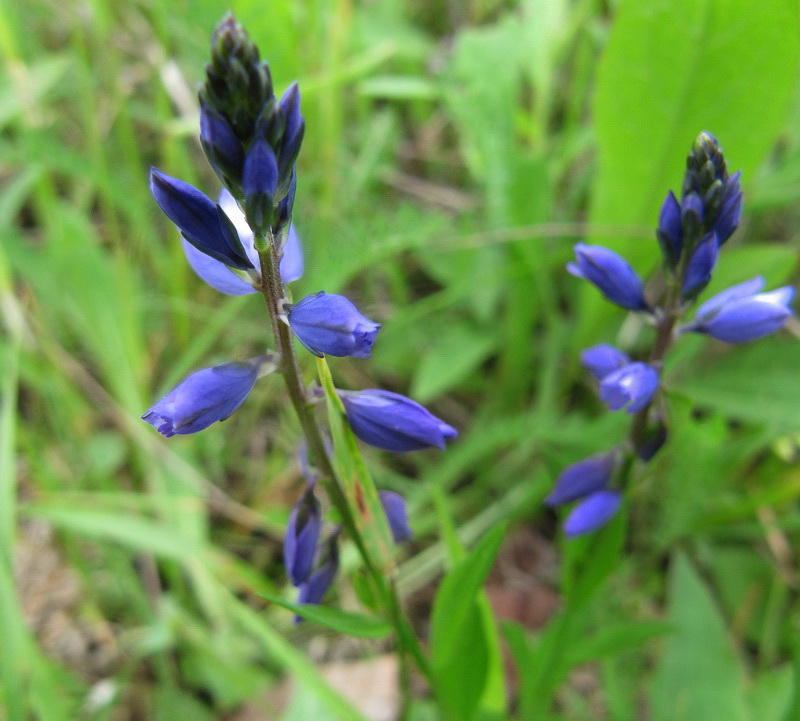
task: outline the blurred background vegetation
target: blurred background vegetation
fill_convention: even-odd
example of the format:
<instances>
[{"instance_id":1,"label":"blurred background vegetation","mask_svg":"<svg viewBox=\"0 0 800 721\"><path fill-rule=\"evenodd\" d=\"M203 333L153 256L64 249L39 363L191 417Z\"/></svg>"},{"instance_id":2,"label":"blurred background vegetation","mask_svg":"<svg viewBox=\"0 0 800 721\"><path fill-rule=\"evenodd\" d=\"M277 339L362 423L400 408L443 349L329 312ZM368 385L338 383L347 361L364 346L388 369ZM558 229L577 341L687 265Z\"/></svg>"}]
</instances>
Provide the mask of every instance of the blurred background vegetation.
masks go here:
<instances>
[{"instance_id":1,"label":"blurred background vegetation","mask_svg":"<svg viewBox=\"0 0 800 721\"><path fill-rule=\"evenodd\" d=\"M796 329L739 349L686 337L665 372L672 416L670 442L632 491L631 502L599 553L594 539L563 542L555 515L540 504L562 467L622 439L628 419L604 412L577 361L581 347L611 341L635 352L649 342L648 332L563 271L575 241L599 242L624 254L644 274L658 265L654 229L665 192L679 188L685 156L700 129L716 134L733 170L743 169L746 218L722 256L708 295L760 272L771 286L796 280L800 182L797 3L781 0L628 0L279 0L220 3L209 0L35 0L0 5L0 298L3 332L0 342L0 719L99 719L364 719L319 670L390 650L376 643L343 641L260 600L259 592L288 594L279 550L289 508L303 483L295 457L299 434L278 379L263 382L235 417L196 436L164 440L138 417L191 369L263 353L270 328L258 299L221 297L196 278L185 263L176 234L148 194L150 164L215 194L218 186L199 149L196 96L212 27L231 8L269 59L278 92L298 79L308 131L300 159L295 219L306 249L306 274L295 293L346 290L367 315L384 323L372 361L335 361L340 387L383 387L412 395L462 431L448 452L395 457L366 452L378 484L407 496L416 541L402 552L399 582L421 634L445 559L440 530L450 525L466 545L503 519L513 527L488 587L509 646L511 696L520 719L789 720L800 717L800 609L798 599L800 356ZM354 595L345 577L328 603L354 607ZM414 718L437 719L421 688Z\"/></svg>"}]
</instances>

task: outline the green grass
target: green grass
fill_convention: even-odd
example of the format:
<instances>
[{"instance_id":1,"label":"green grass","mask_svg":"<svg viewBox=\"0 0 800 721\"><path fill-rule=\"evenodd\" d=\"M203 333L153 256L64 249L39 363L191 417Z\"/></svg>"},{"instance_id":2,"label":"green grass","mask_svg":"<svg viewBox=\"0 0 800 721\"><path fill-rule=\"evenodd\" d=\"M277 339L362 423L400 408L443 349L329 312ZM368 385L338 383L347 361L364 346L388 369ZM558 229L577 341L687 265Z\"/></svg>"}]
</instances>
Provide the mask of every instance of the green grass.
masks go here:
<instances>
[{"instance_id":1,"label":"green grass","mask_svg":"<svg viewBox=\"0 0 800 721\"><path fill-rule=\"evenodd\" d=\"M623 315L563 271L578 239L612 245L643 271L655 267L654 227L663 195L679 185L683 159L695 134L705 128L717 134L734 168L745 168L745 221L723 256L713 290L761 272L772 286L796 280L800 152L796 17L791 3L700 2L598 3L469 2L241 2L230 5L269 59L278 91L299 79L307 125L294 215L306 249L306 275L295 293L344 290L384 324L372 361L331 363L341 387L381 386L415 395L460 428L462 437L445 452L397 458L366 452L375 481L407 495L417 540L401 557L398 585L406 595L440 579L455 541L439 538L445 515L466 547L502 521L537 529L558 551L562 610L534 635L511 625L503 632L518 664L520 719L632 718L712 719L709 694L727 698L726 718L789 721L800 708L796 552L800 522L796 457L800 418L797 330L739 349L686 342L668 365L673 439L633 489L624 520L593 540L565 542L541 504L560 468L623 437L627 419L603 412L578 363L578 350L594 342L647 343L647 329L623 325ZM0 305L3 327L0 339L0 720L109 719L136 700L147 719L218 718L245 703L258 703L288 673L323 719L361 719L361 715L323 680L307 651L320 627L291 625L291 613L261 601L262 594L289 596L279 548L291 504L302 482L294 455L299 436L278 379L263 382L234 418L195 437L163 439L137 416L192 369L264 352L270 328L258 298L223 298L197 280L183 259L176 234L150 197L146 176L151 164L214 193L218 186L198 147L195 99L211 30L227 7L211 2L60 3L39 0L0 6ZM119 659L112 669L86 673L26 626L13 560L37 522L50 526L59 563L81 586L80 600L63 611L79 625L112 628ZM577 691L569 672L588 663L598 671L600 710ZM101 678L115 690L105 705L86 702Z\"/></svg>"}]
</instances>

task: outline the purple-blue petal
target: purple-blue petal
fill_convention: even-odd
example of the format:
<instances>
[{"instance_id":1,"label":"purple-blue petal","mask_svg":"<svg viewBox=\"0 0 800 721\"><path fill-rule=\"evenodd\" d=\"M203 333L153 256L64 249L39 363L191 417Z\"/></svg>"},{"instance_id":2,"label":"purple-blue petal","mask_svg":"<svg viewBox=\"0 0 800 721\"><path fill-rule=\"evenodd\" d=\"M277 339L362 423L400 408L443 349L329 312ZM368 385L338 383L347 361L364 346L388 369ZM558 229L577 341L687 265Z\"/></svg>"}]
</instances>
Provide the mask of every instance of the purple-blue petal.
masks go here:
<instances>
[{"instance_id":1,"label":"purple-blue petal","mask_svg":"<svg viewBox=\"0 0 800 721\"><path fill-rule=\"evenodd\" d=\"M383 490L385 491L379 491L379 497L385 513L395 544L401 544L408 541L412 538L413 533L408 524L408 518L406 502L402 496L396 492Z\"/></svg>"},{"instance_id":2,"label":"purple-blue petal","mask_svg":"<svg viewBox=\"0 0 800 721\"><path fill-rule=\"evenodd\" d=\"M739 343L757 339L772 333L781 328L793 313L789 305L794 295L794 288L787 286L773 291L735 300L722 305L711 317L697 324L694 329L707 334L719 340L730 343Z\"/></svg>"},{"instance_id":3,"label":"purple-blue petal","mask_svg":"<svg viewBox=\"0 0 800 721\"><path fill-rule=\"evenodd\" d=\"M617 254L607 248L579 243L575 245L576 262L567 264L568 271L577 277L583 278L593 283L608 300L625 308L636 311L645 311L650 310L644 297L643 284L640 278L627 262Z\"/></svg>"},{"instance_id":4,"label":"purple-blue petal","mask_svg":"<svg viewBox=\"0 0 800 721\"><path fill-rule=\"evenodd\" d=\"M182 237L181 241L184 253L190 266L199 277L214 289L228 295L244 295L257 292L255 288L243 278L235 274L223 263L201 252Z\"/></svg>"},{"instance_id":5,"label":"purple-blue petal","mask_svg":"<svg viewBox=\"0 0 800 721\"><path fill-rule=\"evenodd\" d=\"M619 492L612 490L600 490L582 500L574 507L565 520L563 525L566 536L573 537L595 531L610 521L620 508L622 497Z\"/></svg>"},{"instance_id":6,"label":"purple-blue petal","mask_svg":"<svg viewBox=\"0 0 800 721\"><path fill-rule=\"evenodd\" d=\"M369 357L376 336L381 326L362 315L350 301L343 296L320 291L316 294L307 296L289 310L287 315L290 327L300 342L311 352L318 356L327 355L338 357Z\"/></svg>"},{"instance_id":7,"label":"purple-blue petal","mask_svg":"<svg viewBox=\"0 0 800 721\"><path fill-rule=\"evenodd\" d=\"M294 506L290 515L284 542L284 561L287 572L293 585L298 586L306 581L311 573L322 526L321 507L315 496L313 486L309 486Z\"/></svg>"},{"instance_id":8,"label":"purple-blue petal","mask_svg":"<svg viewBox=\"0 0 800 721\"><path fill-rule=\"evenodd\" d=\"M696 297L710 282L713 270L716 265L719 245L717 239L716 234L712 232L705 236L695 247L687 265L682 286L681 296L683 300L688 300Z\"/></svg>"},{"instance_id":9,"label":"purple-blue petal","mask_svg":"<svg viewBox=\"0 0 800 721\"><path fill-rule=\"evenodd\" d=\"M156 428L168 438L176 434L189 434L203 430L215 422L225 420L242 404L254 386L264 361L262 356L242 362L227 362L195 372L172 390L143 415L142 419Z\"/></svg>"},{"instance_id":10,"label":"purple-blue petal","mask_svg":"<svg viewBox=\"0 0 800 721\"><path fill-rule=\"evenodd\" d=\"M673 268L677 265L682 249L682 236L681 207L674 193L670 191L663 202L660 213L657 235L664 256L669 266Z\"/></svg>"},{"instance_id":11,"label":"purple-blue petal","mask_svg":"<svg viewBox=\"0 0 800 721\"><path fill-rule=\"evenodd\" d=\"M630 357L622 351L608 344L598 344L598 345L588 348L581 352L581 361L584 367L599 381L613 371L631 362Z\"/></svg>"},{"instance_id":12,"label":"purple-blue petal","mask_svg":"<svg viewBox=\"0 0 800 721\"><path fill-rule=\"evenodd\" d=\"M571 465L564 469L559 476L553 489L544 502L549 506L555 506L571 502L592 494L604 488L611 478L616 464L616 453L612 451L594 455Z\"/></svg>"},{"instance_id":13,"label":"purple-blue petal","mask_svg":"<svg viewBox=\"0 0 800 721\"><path fill-rule=\"evenodd\" d=\"M618 410L627 405L627 412L632 414L647 406L657 391L659 383L659 375L657 371L645 363L634 362L620 368L606 376L600 383L599 393L600 397L608 406L612 410Z\"/></svg>"},{"instance_id":14,"label":"purple-blue petal","mask_svg":"<svg viewBox=\"0 0 800 721\"><path fill-rule=\"evenodd\" d=\"M339 394L344 405L348 421L355 435L363 441L378 448L395 452L404 452L433 447L444 450L446 440L454 438L459 434L454 428L432 414L422 406L409 398L393 392L377 389L369 389L361 391L340 391Z\"/></svg>"},{"instance_id":15,"label":"purple-blue petal","mask_svg":"<svg viewBox=\"0 0 800 721\"><path fill-rule=\"evenodd\" d=\"M289 283L297 280L302 277L304 270L304 260L299 236L293 223L289 227L286 241L283 247L280 263L280 273L283 283Z\"/></svg>"},{"instance_id":16,"label":"purple-blue petal","mask_svg":"<svg viewBox=\"0 0 800 721\"><path fill-rule=\"evenodd\" d=\"M244 252L239 239L233 231L222 219L217 206L201 192L189 184L160 172L152 167L150 177L151 191L160 208L178 227L186 239L202 252L232 267L243 270L255 267Z\"/></svg>"},{"instance_id":17,"label":"purple-blue petal","mask_svg":"<svg viewBox=\"0 0 800 721\"><path fill-rule=\"evenodd\" d=\"M750 297L758 293L763 289L765 282L762 276L757 276L749 280L731 287L714 296L699 306L696 311L696 320L701 322L707 319L714 313L726 304L745 298Z\"/></svg>"}]
</instances>

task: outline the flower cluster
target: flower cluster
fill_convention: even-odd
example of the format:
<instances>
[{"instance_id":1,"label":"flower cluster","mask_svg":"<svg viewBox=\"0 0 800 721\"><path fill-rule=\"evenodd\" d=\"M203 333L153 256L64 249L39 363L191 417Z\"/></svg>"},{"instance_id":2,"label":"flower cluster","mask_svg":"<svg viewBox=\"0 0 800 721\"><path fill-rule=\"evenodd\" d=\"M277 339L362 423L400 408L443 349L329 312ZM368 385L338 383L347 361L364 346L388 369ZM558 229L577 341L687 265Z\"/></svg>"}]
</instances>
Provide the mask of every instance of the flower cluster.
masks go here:
<instances>
[{"instance_id":1,"label":"flower cluster","mask_svg":"<svg viewBox=\"0 0 800 721\"><path fill-rule=\"evenodd\" d=\"M213 31L211 60L200 93L200 138L205 154L224 186L216 203L192 185L152 168L149 185L158 206L177 227L187 261L198 276L217 291L230 295L263 294L273 317L277 351L242 362L227 362L193 373L141 417L165 436L195 433L229 417L246 399L257 379L276 369L302 384L291 344L282 341L286 326L301 345L316 356L368 358L381 326L363 315L347 297L322 291L292 303L285 286L303 275L303 258L300 240L291 220L297 180L296 162L305 130L297 84L291 85L279 100L275 96L269 67L241 25L229 14ZM444 449L445 440L456 437L456 430L410 399L396 393L375 389L339 392L351 429L360 440L384 450L403 452L432 447ZM303 603L318 603L338 572L337 529L322 542L322 510L315 491L317 476L308 471L306 489L293 508L287 527L284 556L287 572ZM392 535L398 544L411 538L404 501L397 493L382 491L380 497ZM303 388L303 411L314 398Z\"/></svg>"},{"instance_id":2,"label":"flower cluster","mask_svg":"<svg viewBox=\"0 0 800 721\"><path fill-rule=\"evenodd\" d=\"M730 238L740 222L742 203L739 172L729 176L723 153L713 136L705 131L698 136L689 155L680 200L670 190L661 208L656 234L661 251L667 291L657 300L648 299L642 279L622 257L607 248L580 243L575 246L576 260L567 266L569 273L593 283L607 300L628 310L644 314L657 333L652 350L645 361L635 361L626 353L605 343L583 350L581 361L599 385L599 395L611 411L625 408L634 418L628 443L575 463L561 473L546 503L553 506L577 502L563 524L566 534L572 536L590 532L604 525L616 514L623 500L622 492L633 457L648 462L666 440L666 412L659 400L663 359L676 337L688 332L700 333L733 344L761 338L780 329L791 315L792 286L763 293L764 280L759 276L725 290L699 305L689 323L677 325L711 280L721 246Z\"/></svg>"}]
</instances>

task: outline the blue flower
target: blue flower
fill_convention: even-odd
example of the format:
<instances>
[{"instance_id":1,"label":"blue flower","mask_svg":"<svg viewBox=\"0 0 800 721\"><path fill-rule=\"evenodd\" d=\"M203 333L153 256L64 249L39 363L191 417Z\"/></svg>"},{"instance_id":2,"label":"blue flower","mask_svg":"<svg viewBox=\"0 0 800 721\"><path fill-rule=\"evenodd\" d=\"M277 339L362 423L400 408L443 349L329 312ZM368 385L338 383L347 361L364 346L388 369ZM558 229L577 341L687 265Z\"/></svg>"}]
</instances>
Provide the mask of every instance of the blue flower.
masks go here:
<instances>
[{"instance_id":1,"label":"blue flower","mask_svg":"<svg viewBox=\"0 0 800 721\"><path fill-rule=\"evenodd\" d=\"M601 490L586 497L574 507L565 520L563 526L567 536L572 537L592 532L609 522L618 511L622 501L622 495L616 490Z\"/></svg>"},{"instance_id":2,"label":"blue flower","mask_svg":"<svg viewBox=\"0 0 800 721\"><path fill-rule=\"evenodd\" d=\"M320 603L336 577L339 566L338 537L339 532L337 529L327 540L324 545L323 552L326 557L318 567L299 587L299 592L297 602L301 604L316 604ZM301 622L302 618L296 615L295 623Z\"/></svg>"},{"instance_id":3,"label":"blue flower","mask_svg":"<svg viewBox=\"0 0 800 721\"><path fill-rule=\"evenodd\" d=\"M298 586L307 580L311 573L322 525L321 510L320 504L314 493L314 484L310 484L294 506L290 515L283 547L285 567L293 585Z\"/></svg>"},{"instance_id":4,"label":"blue flower","mask_svg":"<svg viewBox=\"0 0 800 721\"><path fill-rule=\"evenodd\" d=\"M607 248L579 243L574 248L576 255L576 262L567 264L568 271L574 276L588 280L598 288L608 300L625 308L636 311L648 311L649 307L644 297L643 284L640 278L627 262L617 254Z\"/></svg>"},{"instance_id":5,"label":"blue flower","mask_svg":"<svg viewBox=\"0 0 800 721\"><path fill-rule=\"evenodd\" d=\"M177 434L189 434L203 430L215 422L225 420L242 404L252 389L263 368L272 362L272 356L262 356L241 362L227 362L195 372L171 391L143 415L142 419L153 426L167 438Z\"/></svg>"},{"instance_id":6,"label":"blue flower","mask_svg":"<svg viewBox=\"0 0 800 721\"><path fill-rule=\"evenodd\" d=\"M720 204L714 224L714 229L720 246L725 243L738 226L741 218L742 202L739 179L742 171L736 171L727 181L724 188Z\"/></svg>"},{"instance_id":7,"label":"blue flower","mask_svg":"<svg viewBox=\"0 0 800 721\"><path fill-rule=\"evenodd\" d=\"M681 332L693 331L707 334L717 339L730 343L739 343L763 337L781 328L793 313L789 305L794 296L794 288L787 286L765 293L760 293L764 286L763 278L757 277L727 289L702 304L697 310L694 321L681 329Z\"/></svg>"},{"instance_id":8,"label":"blue flower","mask_svg":"<svg viewBox=\"0 0 800 721\"><path fill-rule=\"evenodd\" d=\"M608 344L600 344L584 350L581 354L581 361L583 365L598 381L602 381L607 375L625 365L631 363L631 358L624 352Z\"/></svg>"},{"instance_id":9,"label":"blue flower","mask_svg":"<svg viewBox=\"0 0 800 721\"><path fill-rule=\"evenodd\" d=\"M410 540L413 534L408 524L408 517L406 503L401 495L392 491L383 490L379 492L379 497L385 513L394 541L398 545Z\"/></svg>"},{"instance_id":10,"label":"blue flower","mask_svg":"<svg viewBox=\"0 0 800 721\"><path fill-rule=\"evenodd\" d=\"M150 176L151 191L160 208L179 229L185 239L203 253L227 265L240 270L254 269L254 264L248 257L234 227L220 207L215 204L201 192L189 184L162 173L153 167Z\"/></svg>"},{"instance_id":11,"label":"blue flower","mask_svg":"<svg viewBox=\"0 0 800 721\"><path fill-rule=\"evenodd\" d=\"M657 231L657 237L661 247L663 255L668 266L673 270L677 265L682 251L683 241L681 214L681 206L671 190L666 197L661 209Z\"/></svg>"},{"instance_id":12,"label":"blue flower","mask_svg":"<svg viewBox=\"0 0 800 721\"><path fill-rule=\"evenodd\" d=\"M402 395L388 391L377 389L370 389L359 391L338 391L344 406L348 421L355 435L363 441L378 448L395 452L404 452L434 447L444 450L446 439L455 438L458 434L454 428L432 414L421 405Z\"/></svg>"},{"instance_id":13,"label":"blue flower","mask_svg":"<svg viewBox=\"0 0 800 721\"><path fill-rule=\"evenodd\" d=\"M278 178L278 165L274 150L265 139L257 139L250 146L245 157L242 178L242 186L245 197L245 209L248 223L256 233L264 233L269 227L272 221L274 206L273 199L277 190Z\"/></svg>"},{"instance_id":14,"label":"blue flower","mask_svg":"<svg viewBox=\"0 0 800 721\"><path fill-rule=\"evenodd\" d=\"M217 174L227 184L231 183L241 185L242 166L244 161L244 153L241 143L225 117L204 103L201 109L200 118L200 133L201 143L207 158Z\"/></svg>"},{"instance_id":15,"label":"blue flower","mask_svg":"<svg viewBox=\"0 0 800 721\"><path fill-rule=\"evenodd\" d=\"M279 107L285 122L285 127L281 141L278 159L279 176L282 178L286 177L288 170L293 167L299 152L304 135L305 123L300 111L300 96L299 87L296 82L289 86L279 101Z\"/></svg>"},{"instance_id":16,"label":"blue flower","mask_svg":"<svg viewBox=\"0 0 800 721\"><path fill-rule=\"evenodd\" d=\"M645 363L639 362L633 362L621 367L605 376L600 382L599 395L611 410L617 410L628 405L627 412L632 414L640 410L648 405L657 391L659 384L659 375L657 371Z\"/></svg>"},{"instance_id":17,"label":"blue flower","mask_svg":"<svg viewBox=\"0 0 800 721\"><path fill-rule=\"evenodd\" d=\"M243 295L257 292L261 279L259 269L260 262L254 243L254 235L234 198L227 190L223 189L219 198L219 205L236 228L244 250L256 270L251 270L248 274L236 273L223 263L208 256L183 239L183 250L190 265L199 277L216 290L229 295ZM283 248L279 267L282 281L288 283L301 278L304 270L303 256L298 235L293 224L289 228L287 238Z\"/></svg>"},{"instance_id":18,"label":"blue flower","mask_svg":"<svg viewBox=\"0 0 800 721\"><path fill-rule=\"evenodd\" d=\"M717 260L719 244L715 233L711 232L705 236L694 248L687 264L682 284L681 297L684 301L696 298L711 280L712 272Z\"/></svg>"},{"instance_id":19,"label":"blue flower","mask_svg":"<svg viewBox=\"0 0 800 721\"><path fill-rule=\"evenodd\" d=\"M615 468L617 455L613 450L591 456L573 464L564 469L559 476L553 489L544 502L549 506L562 505L585 497L605 488L610 480Z\"/></svg>"},{"instance_id":20,"label":"blue flower","mask_svg":"<svg viewBox=\"0 0 800 721\"><path fill-rule=\"evenodd\" d=\"M375 338L381 326L362 315L350 301L343 296L321 291L313 295L307 296L295 305L289 307L287 316L290 327L302 345L312 353L320 357L327 355L338 357L350 356L363 358L370 357Z\"/></svg>"}]
</instances>

